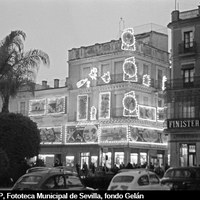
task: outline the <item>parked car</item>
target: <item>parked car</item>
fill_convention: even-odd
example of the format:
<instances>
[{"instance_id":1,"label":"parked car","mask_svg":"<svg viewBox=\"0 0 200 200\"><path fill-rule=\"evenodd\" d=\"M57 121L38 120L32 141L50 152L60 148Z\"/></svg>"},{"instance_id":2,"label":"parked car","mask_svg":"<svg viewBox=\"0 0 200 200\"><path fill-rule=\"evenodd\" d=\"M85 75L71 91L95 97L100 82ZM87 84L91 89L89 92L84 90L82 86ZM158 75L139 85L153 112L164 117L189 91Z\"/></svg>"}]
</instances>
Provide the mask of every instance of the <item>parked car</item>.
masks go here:
<instances>
[{"instance_id":1,"label":"parked car","mask_svg":"<svg viewBox=\"0 0 200 200\"><path fill-rule=\"evenodd\" d=\"M108 187L108 190L170 190L169 186L161 185L159 177L153 172L145 169L127 169L121 172L120 172L113 177Z\"/></svg>"},{"instance_id":2,"label":"parked car","mask_svg":"<svg viewBox=\"0 0 200 200\"><path fill-rule=\"evenodd\" d=\"M17 181L12 188L12 190L76 190L80 191L85 190L93 190L92 188L86 187L83 185L77 173L60 169L52 168L53 169L38 171L27 173L20 177Z\"/></svg>"},{"instance_id":3,"label":"parked car","mask_svg":"<svg viewBox=\"0 0 200 200\"><path fill-rule=\"evenodd\" d=\"M52 168L46 167L32 167L28 169L27 168L26 173L29 173L39 171L49 170Z\"/></svg>"},{"instance_id":4,"label":"parked car","mask_svg":"<svg viewBox=\"0 0 200 200\"><path fill-rule=\"evenodd\" d=\"M170 167L165 173L162 179L161 178L161 183L164 185L168 185L171 189L172 190L200 190L200 167Z\"/></svg>"}]
</instances>

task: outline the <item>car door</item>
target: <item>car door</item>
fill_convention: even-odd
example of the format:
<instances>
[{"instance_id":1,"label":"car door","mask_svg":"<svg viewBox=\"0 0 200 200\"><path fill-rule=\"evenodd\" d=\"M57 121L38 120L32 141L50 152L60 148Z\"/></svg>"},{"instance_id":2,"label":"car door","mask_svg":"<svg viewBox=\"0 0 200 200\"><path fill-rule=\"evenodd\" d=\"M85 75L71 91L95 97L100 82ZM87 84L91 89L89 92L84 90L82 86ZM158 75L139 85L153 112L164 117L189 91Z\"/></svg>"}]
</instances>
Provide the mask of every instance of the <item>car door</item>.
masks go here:
<instances>
[{"instance_id":1,"label":"car door","mask_svg":"<svg viewBox=\"0 0 200 200\"><path fill-rule=\"evenodd\" d=\"M62 174L58 174L58 175L51 176L47 178L47 179L44 183L43 185L42 183L42 189L49 190L59 190L66 189L66 184L64 176Z\"/></svg>"},{"instance_id":2,"label":"car door","mask_svg":"<svg viewBox=\"0 0 200 200\"><path fill-rule=\"evenodd\" d=\"M149 177L148 175L141 175L138 179L138 183L137 181L138 185L134 188L132 189L134 190L150 190L150 186Z\"/></svg>"},{"instance_id":3,"label":"car door","mask_svg":"<svg viewBox=\"0 0 200 200\"><path fill-rule=\"evenodd\" d=\"M164 190L164 187L161 186L160 181L156 174L151 174L149 175L150 185L150 190Z\"/></svg>"}]
</instances>

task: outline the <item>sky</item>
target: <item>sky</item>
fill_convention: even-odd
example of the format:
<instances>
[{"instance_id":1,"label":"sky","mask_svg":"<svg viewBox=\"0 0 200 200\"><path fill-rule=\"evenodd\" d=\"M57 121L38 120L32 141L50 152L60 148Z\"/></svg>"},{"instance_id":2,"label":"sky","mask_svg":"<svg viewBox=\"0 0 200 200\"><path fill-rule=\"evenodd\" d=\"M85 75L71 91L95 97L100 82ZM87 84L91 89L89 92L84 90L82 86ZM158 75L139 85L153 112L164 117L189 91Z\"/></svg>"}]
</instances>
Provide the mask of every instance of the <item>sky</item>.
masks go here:
<instances>
[{"instance_id":1,"label":"sky","mask_svg":"<svg viewBox=\"0 0 200 200\"><path fill-rule=\"evenodd\" d=\"M50 67L41 66L38 72L36 83L41 83L44 79L51 85L54 79L64 80L68 75L68 50L74 48L78 48L82 46L88 46L100 43L108 42L112 40L119 39L119 32L120 18L123 18L125 28L141 27L147 24L158 24L166 28L171 19L171 13L175 8L181 11L197 9L200 2L200 0L0 0L0 40L2 40L12 31L17 30L21 30L25 32L27 36L24 44L25 46L25 50L35 49L39 49L47 53L50 58ZM167 30L168 33L170 37L170 30Z\"/></svg>"}]
</instances>

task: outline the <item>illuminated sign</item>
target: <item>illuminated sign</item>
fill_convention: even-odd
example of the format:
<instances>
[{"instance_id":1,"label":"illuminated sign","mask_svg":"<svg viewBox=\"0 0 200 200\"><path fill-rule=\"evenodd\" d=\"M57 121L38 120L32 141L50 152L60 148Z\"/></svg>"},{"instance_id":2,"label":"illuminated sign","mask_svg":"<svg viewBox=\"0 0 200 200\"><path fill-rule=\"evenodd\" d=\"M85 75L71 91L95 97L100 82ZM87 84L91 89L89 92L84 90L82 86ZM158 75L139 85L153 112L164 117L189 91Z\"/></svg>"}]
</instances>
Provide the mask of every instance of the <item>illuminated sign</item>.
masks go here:
<instances>
[{"instance_id":1,"label":"illuminated sign","mask_svg":"<svg viewBox=\"0 0 200 200\"><path fill-rule=\"evenodd\" d=\"M140 105L138 105L138 118L142 120L155 121L156 121L156 109L155 107Z\"/></svg>"},{"instance_id":2,"label":"illuminated sign","mask_svg":"<svg viewBox=\"0 0 200 200\"><path fill-rule=\"evenodd\" d=\"M37 99L33 100L30 100L29 103L29 116L40 115L44 115L46 111L46 99Z\"/></svg>"},{"instance_id":3,"label":"illuminated sign","mask_svg":"<svg viewBox=\"0 0 200 200\"><path fill-rule=\"evenodd\" d=\"M58 127L48 127L38 128L40 129L41 143L42 144L61 144L62 142L62 127L60 126Z\"/></svg>"},{"instance_id":4,"label":"illuminated sign","mask_svg":"<svg viewBox=\"0 0 200 200\"><path fill-rule=\"evenodd\" d=\"M99 119L110 119L110 108L111 94L110 92L106 92L104 93L100 93L99 96Z\"/></svg>"},{"instance_id":5,"label":"illuminated sign","mask_svg":"<svg viewBox=\"0 0 200 200\"><path fill-rule=\"evenodd\" d=\"M125 94L123 100L122 99L123 109L123 115L129 117L133 117L138 115L137 110L138 104L137 106L137 101L135 97L135 92L133 91L130 92Z\"/></svg>"},{"instance_id":6,"label":"illuminated sign","mask_svg":"<svg viewBox=\"0 0 200 200\"><path fill-rule=\"evenodd\" d=\"M53 98L48 98L47 101L47 114L55 114L64 113L65 111L65 97L57 97Z\"/></svg>"},{"instance_id":7,"label":"illuminated sign","mask_svg":"<svg viewBox=\"0 0 200 200\"><path fill-rule=\"evenodd\" d=\"M79 121L83 121L88 119L88 95L78 95L77 98L77 120Z\"/></svg>"},{"instance_id":8,"label":"illuminated sign","mask_svg":"<svg viewBox=\"0 0 200 200\"><path fill-rule=\"evenodd\" d=\"M177 128L199 128L200 126L200 120L198 119L186 119L184 120L167 120L167 127L168 129Z\"/></svg>"},{"instance_id":9,"label":"illuminated sign","mask_svg":"<svg viewBox=\"0 0 200 200\"><path fill-rule=\"evenodd\" d=\"M88 125L86 126L78 126L80 127L72 126L66 126L66 143L72 143L70 144L78 143L76 144L93 143L97 143L98 141L98 129L96 125Z\"/></svg>"},{"instance_id":10,"label":"illuminated sign","mask_svg":"<svg viewBox=\"0 0 200 200\"><path fill-rule=\"evenodd\" d=\"M124 30L121 35L122 44L121 47L122 50L128 50L135 51L136 47L135 49L135 39L134 32L133 28L128 28Z\"/></svg>"}]
</instances>

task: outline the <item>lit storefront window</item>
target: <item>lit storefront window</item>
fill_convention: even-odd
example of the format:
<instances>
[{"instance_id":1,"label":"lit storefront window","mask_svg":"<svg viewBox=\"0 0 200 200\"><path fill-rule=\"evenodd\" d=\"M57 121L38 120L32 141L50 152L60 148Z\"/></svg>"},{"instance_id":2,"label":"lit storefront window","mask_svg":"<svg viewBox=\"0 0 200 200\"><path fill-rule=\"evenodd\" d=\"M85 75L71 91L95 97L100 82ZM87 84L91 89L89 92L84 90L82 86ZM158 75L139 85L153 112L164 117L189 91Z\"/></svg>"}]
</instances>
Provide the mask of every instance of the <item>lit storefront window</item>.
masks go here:
<instances>
[{"instance_id":1,"label":"lit storefront window","mask_svg":"<svg viewBox=\"0 0 200 200\"><path fill-rule=\"evenodd\" d=\"M110 152L106 152L108 153L103 153L102 162L102 166L106 165L107 168L111 168L111 161L112 153Z\"/></svg>"},{"instance_id":2,"label":"lit storefront window","mask_svg":"<svg viewBox=\"0 0 200 200\"><path fill-rule=\"evenodd\" d=\"M194 144L180 144L180 166L195 166L196 164L196 145Z\"/></svg>"},{"instance_id":3,"label":"lit storefront window","mask_svg":"<svg viewBox=\"0 0 200 200\"><path fill-rule=\"evenodd\" d=\"M120 167L120 165L124 164L124 152L115 152L115 163L117 167Z\"/></svg>"},{"instance_id":4,"label":"lit storefront window","mask_svg":"<svg viewBox=\"0 0 200 200\"><path fill-rule=\"evenodd\" d=\"M66 156L66 166L69 167L74 167L74 156Z\"/></svg>"},{"instance_id":5,"label":"lit storefront window","mask_svg":"<svg viewBox=\"0 0 200 200\"><path fill-rule=\"evenodd\" d=\"M94 166L97 167L98 165L97 166L98 162L98 156L91 156L91 163L94 163Z\"/></svg>"},{"instance_id":6,"label":"lit storefront window","mask_svg":"<svg viewBox=\"0 0 200 200\"><path fill-rule=\"evenodd\" d=\"M147 163L147 153L143 152L141 152L140 155L140 163L141 165L145 164L146 161Z\"/></svg>"},{"instance_id":7,"label":"lit storefront window","mask_svg":"<svg viewBox=\"0 0 200 200\"><path fill-rule=\"evenodd\" d=\"M90 153L88 152L84 152L82 153L81 154L81 170L83 168L83 164L86 163L89 168L89 159Z\"/></svg>"},{"instance_id":8,"label":"lit storefront window","mask_svg":"<svg viewBox=\"0 0 200 200\"><path fill-rule=\"evenodd\" d=\"M131 164L138 164L138 153L131 153L130 156L130 160Z\"/></svg>"},{"instance_id":9,"label":"lit storefront window","mask_svg":"<svg viewBox=\"0 0 200 200\"><path fill-rule=\"evenodd\" d=\"M45 165L47 166L45 167L52 167L54 164L54 155L52 154L39 154L38 158L39 156L39 159L42 159L43 160Z\"/></svg>"}]
</instances>

